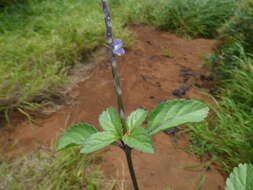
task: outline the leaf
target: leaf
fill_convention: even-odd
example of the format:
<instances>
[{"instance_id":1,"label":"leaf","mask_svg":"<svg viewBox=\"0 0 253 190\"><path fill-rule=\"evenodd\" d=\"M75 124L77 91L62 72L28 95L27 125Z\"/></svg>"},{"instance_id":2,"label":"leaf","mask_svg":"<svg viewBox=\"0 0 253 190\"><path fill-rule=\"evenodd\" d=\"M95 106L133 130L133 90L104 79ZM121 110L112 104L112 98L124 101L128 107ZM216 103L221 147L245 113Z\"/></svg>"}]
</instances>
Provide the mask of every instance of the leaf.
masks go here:
<instances>
[{"instance_id":1,"label":"leaf","mask_svg":"<svg viewBox=\"0 0 253 190\"><path fill-rule=\"evenodd\" d=\"M197 184L196 183L196 188L195 186L194 190L201 190L206 180L206 174L204 174L206 173L202 174Z\"/></svg>"},{"instance_id":2,"label":"leaf","mask_svg":"<svg viewBox=\"0 0 253 190\"><path fill-rule=\"evenodd\" d=\"M80 152L86 154L94 152L103 148L111 144L119 139L112 131L106 131L102 132L98 132L92 135L84 141L83 146Z\"/></svg>"},{"instance_id":3,"label":"leaf","mask_svg":"<svg viewBox=\"0 0 253 190\"><path fill-rule=\"evenodd\" d=\"M239 166L235 168L234 169L232 173L230 175L226 182L226 186L227 185L225 190L253 190L253 165L249 164L239 164Z\"/></svg>"},{"instance_id":4,"label":"leaf","mask_svg":"<svg viewBox=\"0 0 253 190\"><path fill-rule=\"evenodd\" d=\"M147 153L154 153L154 149L151 137L150 136L146 130L147 129L141 128L134 128L131 133L131 134L123 136L123 142L132 148L134 148L142 152Z\"/></svg>"},{"instance_id":5,"label":"leaf","mask_svg":"<svg viewBox=\"0 0 253 190\"><path fill-rule=\"evenodd\" d=\"M190 122L198 122L202 121L207 117L209 109L207 105L199 101L193 100L172 100L174 101L169 101L163 102L157 105L157 107L149 114L147 129L151 135L157 134L158 132Z\"/></svg>"},{"instance_id":6,"label":"leaf","mask_svg":"<svg viewBox=\"0 0 253 190\"><path fill-rule=\"evenodd\" d=\"M113 108L108 108L100 115L99 120L101 127L106 131L110 131L114 132L117 136L121 137L123 133L123 130L121 120L117 111Z\"/></svg>"},{"instance_id":7,"label":"leaf","mask_svg":"<svg viewBox=\"0 0 253 190\"><path fill-rule=\"evenodd\" d=\"M91 135L97 132L96 128L86 123L78 123L80 124L76 124L67 129L61 138L59 139L57 147L57 151L70 147L74 146L78 146L82 144L83 144L84 140L90 136Z\"/></svg>"},{"instance_id":8,"label":"leaf","mask_svg":"<svg viewBox=\"0 0 253 190\"><path fill-rule=\"evenodd\" d=\"M148 112L146 110L142 109L138 109L136 110L130 114L130 115L127 120L128 133L129 132L130 132L135 128L140 127L141 125L145 120Z\"/></svg>"}]
</instances>

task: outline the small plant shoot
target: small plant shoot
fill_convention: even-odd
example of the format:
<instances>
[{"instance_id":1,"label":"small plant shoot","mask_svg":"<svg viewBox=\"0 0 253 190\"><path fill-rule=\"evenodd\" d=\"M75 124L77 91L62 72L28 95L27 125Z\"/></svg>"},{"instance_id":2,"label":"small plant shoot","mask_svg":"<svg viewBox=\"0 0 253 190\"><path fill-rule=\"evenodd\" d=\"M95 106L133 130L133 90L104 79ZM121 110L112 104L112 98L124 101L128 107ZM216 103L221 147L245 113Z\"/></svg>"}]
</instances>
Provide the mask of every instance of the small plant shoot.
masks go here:
<instances>
[{"instance_id":1,"label":"small plant shoot","mask_svg":"<svg viewBox=\"0 0 253 190\"><path fill-rule=\"evenodd\" d=\"M133 165L131 154L133 149L146 153L151 154L155 152L155 147L152 140L152 137L160 132L185 124L195 122L201 122L207 117L209 109L207 105L197 100L171 100L162 102L155 107L150 113L146 110L142 109L135 109L126 119L119 76L117 69L116 56L121 56L125 54L125 50L123 48L123 44L121 40L114 40L112 34L112 25L111 25L109 8L107 0L102 0L102 3L105 16L106 30L107 38L110 46L110 53L112 60L112 76L113 74L115 92L117 96L118 107L118 111L111 107L102 112L98 118L100 126L103 129L98 131L97 128L87 123L82 123L76 124L67 129L61 138L59 139L57 149L58 151L75 146L80 146L80 153L87 154L100 150L110 145L116 145L124 151L126 156L133 185L135 190L139 189Z\"/></svg>"}]
</instances>

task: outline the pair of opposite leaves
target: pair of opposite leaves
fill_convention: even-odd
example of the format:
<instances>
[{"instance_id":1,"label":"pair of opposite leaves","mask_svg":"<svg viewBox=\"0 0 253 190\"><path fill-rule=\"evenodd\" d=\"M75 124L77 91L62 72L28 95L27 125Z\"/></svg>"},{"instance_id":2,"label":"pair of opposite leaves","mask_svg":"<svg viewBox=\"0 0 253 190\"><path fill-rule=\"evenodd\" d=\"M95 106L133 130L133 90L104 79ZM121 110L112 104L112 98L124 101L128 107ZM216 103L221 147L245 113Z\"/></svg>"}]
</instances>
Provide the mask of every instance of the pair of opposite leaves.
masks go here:
<instances>
[{"instance_id":1,"label":"pair of opposite leaves","mask_svg":"<svg viewBox=\"0 0 253 190\"><path fill-rule=\"evenodd\" d=\"M97 131L97 129L91 125L86 123L75 124L65 131L64 135L59 139L58 143L57 150L61 150L73 146L81 146L81 153L92 153L118 141L121 140L130 147L146 153L154 153L154 148L151 137L161 131L187 123L203 121L208 114L209 108L202 102L194 100L174 100L163 102L157 105L154 110L149 113L143 109L138 109L130 114L126 121L126 131L125 133L118 113L114 108L107 108L99 117L99 122L104 131ZM146 129L141 127L144 121L148 121Z\"/></svg>"}]
</instances>

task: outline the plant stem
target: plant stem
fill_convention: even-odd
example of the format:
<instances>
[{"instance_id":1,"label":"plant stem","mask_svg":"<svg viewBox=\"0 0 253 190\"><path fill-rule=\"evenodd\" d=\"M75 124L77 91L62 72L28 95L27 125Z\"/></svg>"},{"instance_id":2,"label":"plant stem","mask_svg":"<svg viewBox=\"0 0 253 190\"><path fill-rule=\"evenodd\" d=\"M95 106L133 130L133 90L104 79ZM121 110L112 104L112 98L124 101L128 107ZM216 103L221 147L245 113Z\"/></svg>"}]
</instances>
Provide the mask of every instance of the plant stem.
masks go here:
<instances>
[{"instance_id":1,"label":"plant stem","mask_svg":"<svg viewBox=\"0 0 253 190\"><path fill-rule=\"evenodd\" d=\"M106 32L108 42L110 46L110 53L112 60L111 65L112 63L112 72L114 84L115 92L117 97L118 107L122 124L123 126L123 133L127 133L126 124L125 113L125 109L123 101L122 92L120 82L120 78L117 70L117 66L116 57L113 52L113 40L112 27L109 7L108 0L101 0L102 2L103 9L105 18ZM125 153L127 159L129 170L134 188L134 190L139 190L137 181L133 165L131 153L132 149L122 141L121 140L122 146L119 147L122 148Z\"/></svg>"},{"instance_id":2,"label":"plant stem","mask_svg":"<svg viewBox=\"0 0 253 190\"><path fill-rule=\"evenodd\" d=\"M123 101L122 92L121 88L119 75L117 71L117 66L116 57L113 52L113 41L112 26L111 22L110 13L108 2L108 0L102 0L102 4L105 18L106 32L108 42L110 46L111 62L112 68L112 72L114 84L115 91L117 98L118 108L120 115L121 120L123 125L123 132L126 133L126 129L125 108Z\"/></svg>"},{"instance_id":3,"label":"plant stem","mask_svg":"<svg viewBox=\"0 0 253 190\"><path fill-rule=\"evenodd\" d=\"M130 147L126 146L124 150L127 160L128 164L129 170L131 177L134 188L134 190L139 190L139 189L136 176L135 173L134 166L133 168L132 155L132 149Z\"/></svg>"}]
</instances>

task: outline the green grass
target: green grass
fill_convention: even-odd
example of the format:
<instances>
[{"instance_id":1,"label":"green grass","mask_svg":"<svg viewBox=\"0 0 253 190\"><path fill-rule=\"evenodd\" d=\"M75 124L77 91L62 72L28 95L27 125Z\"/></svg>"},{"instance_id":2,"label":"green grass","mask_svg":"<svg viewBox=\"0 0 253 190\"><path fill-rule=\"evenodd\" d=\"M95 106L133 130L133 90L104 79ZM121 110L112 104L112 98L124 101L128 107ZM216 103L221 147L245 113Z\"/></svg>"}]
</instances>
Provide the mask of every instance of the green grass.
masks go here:
<instances>
[{"instance_id":1,"label":"green grass","mask_svg":"<svg viewBox=\"0 0 253 190\"><path fill-rule=\"evenodd\" d=\"M79 151L72 149L67 150L56 154L55 153L47 152L43 150L38 151L26 156L9 161L4 160L0 158L0 190L72 190L78 190L83 189L90 190L103 189L108 190L112 189L113 186L114 185L105 180L98 166L98 157L81 155L80 156Z\"/></svg>"},{"instance_id":2,"label":"green grass","mask_svg":"<svg viewBox=\"0 0 253 190\"><path fill-rule=\"evenodd\" d=\"M208 154L215 160L218 160L224 167L225 171L229 172L240 163L253 163L253 157L252 159L253 151L253 111L252 107L253 103L253 57L237 57L237 64L240 64L239 68L229 71L236 78L224 81L224 87L220 95L220 100L217 106L213 107L213 111L215 112L215 117L212 117L208 123L207 122L200 125L190 126L191 134L191 141L195 144L191 147L195 153L201 156Z\"/></svg>"},{"instance_id":3,"label":"green grass","mask_svg":"<svg viewBox=\"0 0 253 190\"><path fill-rule=\"evenodd\" d=\"M0 0L0 7L3 7L8 6L14 3L16 3L16 0ZM21 0L18 1L21 2ZM24 1L25 0L23 0L23 1Z\"/></svg>"},{"instance_id":4,"label":"green grass","mask_svg":"<svg viewBox=\"0 0 253 190\"><path fill-rule=\"evenodd\" d=\"M225 170L228 171L240 162L253 162L252 153L253 144L252 140L253 133L251 129L253 116L252 106L253 102L252 73L253 16L252 0L137 0L110 0L115 36L124 40L127 47L133 44L133 34L124 27L129 23L140 23L154 26L160 29L173 32L186 37L201 37L210 38L217 37L221 42L220 46L210 59L215 77L219 82L221 93L216 97L219 101L218 105L213 108L215 115L210 122L191 128L192 140L195 146L191 146L193 150L200 155L209 154L220 161L225 166ZM59 95L58 89L68 81L68 71L78 62L82 62L91 52L100 47L105 46L104 23L100 0L77 0L73 1L57 0L25 0L18 3L14 0L2 0L1 2L12 2L3 8L0 4L0 55L1 59L0 66L0 112L6 113L10 110L18 108L21 110L28 109L32 110L43 104L52 98Z\"/></svg>"},{"instance_id":5,"label":"green grass","mask_svg":"<svg viewBox=\"0 0 253 190\"><path fill-rule=\"evenodd\" d=\"M22 3L13 3L14 1L4 1L11 2L8 6L1 8L0 19L0 54L1 58L0 67L0 111L7 111L15 108L26 109L33 109L54 97L59 95L58 88L67 82L67 74L70 68L77 62L82 61L85 56L98 47L105 45L104 26L104 22L100 0L78 0L72 1L56 0L52 1L48 0L28 0L26 1L16 1ZM186 36L195 37L211 37L215 35L217 28L227 20L232 15L236 5L236 0L199 0L195 1L187 0L157 0L159 1L143 0L111 0L110 3L112 9L113 21L115 36L122 38L128 47L133 41L132 34L123 26L130 22L136 22L148 24Z\"/></svg>"},{"instance_id":6,"label":"green grass","mask_svg":"<svg viewBox=\"0 0 253 190\"><path fill-rule=\"evenodd\" d=\"M31 102L36 102L37 97L42 97L46 100L53 96L57 95L57 88L67 81L67 71L77 62L82 61L84 55L89 55L90 52L97 48L105 45L104 18L99 0L77 0L73 1L55 0L54 1L48 0L41 1L37 0L33 0L26 3L18 3L1 9L0 16L0 55L1 59L0 66L0 110L7 110L18 107L22 108L31 107ZM131 34L128 30L123 28L124 23L119 18L115 18L113 24L114 24L115 36L123 39L126 45L130 44L132 40ZM117 8L116 4L113 10Z\"/></svg>"},{"instance_id":7,"label":"green grass","mask_svg":"<svg viewBox=\"0 0 253 190\"><path fill-rule=\"evenodd\" d=\"M67 82L67 74L69 70L75 63L80 62L95 49L105 45L104 22L100 0L77 0L73 1L55 0L54 1L46 0L41 1L37 0L13 1L8 1L8 6L2 7L0 14L0 54L1 58L0 67L0 111L4 111L7 115L8 111L16 108L33 110L47 102L52 97L59 96L59 88ZM211 37L215 35L217 28L225 22L233 13L236 6L236 0L199 0L195 1L187 0L159 0L155 1L147 0L111 0L110 3L112 10L113 23L115 36L124 40L126 46L130 46L134 40L130 32L124 26L128 23L143 23L156 26L156 27L174 32L181 35L193 37Z\"/></svg>"},{"instance_id":8,"label":"green grass","mask_svg":"<svg viewBox=\"0 0 253 190\"><path fill-rule=\"evenodd\" d=\"M151 0L141 0L137 1L133 0L126 0L124 5L126 13L126 17L129 17L130 22L138 22L146 24L151 24L161 29L171 31L175 33L183 36L192 37L207 37L205 38L215 37L217 33L217 29L223 25L229 18L229 17L233 15L238 3L236 0L169 0L159 0L155 1Z\"/></svg>"},{"instance_id":9,"label":"green grass","mask_svg":"<svg viewBox=\"0 0 253 190\"><path fill-rule=\"evenodd\" d=\"M218 105L213 107L213 110L215 114L210 120L210 122L190 127L191 134L191 138L193 145L191 148L194 152L201 156L208 154L214 159L219 161L224 167L225 171L229 172L240 163L253 163L253 127L253 107L253 53L252 49L253 13L253 5L252 1L245 1L234 17L221 29L220 39L222 39L222 43L210 60L213 67L213 73L216 77L216 80L219 81L220 93L217 97Z\"/></svg>"},{"instance_id":10,"label":"green grass","mask_svg":"<svg viewBox=\"0 0 253 190\"><path fill-rule=\"evenodd\" d=\"M220 32L219 40L223 42L222 44L231 44L238 41L243 45L245 52L248 52L253 53L253 46L252 48L253 40L253 2L250 0L243 0L239 5L239 10L238 8L235 14L231 19L231 20L227 21L225 25L221 28L219 32Z\"/></svg>"}]
</instances>

